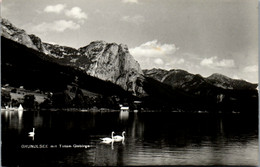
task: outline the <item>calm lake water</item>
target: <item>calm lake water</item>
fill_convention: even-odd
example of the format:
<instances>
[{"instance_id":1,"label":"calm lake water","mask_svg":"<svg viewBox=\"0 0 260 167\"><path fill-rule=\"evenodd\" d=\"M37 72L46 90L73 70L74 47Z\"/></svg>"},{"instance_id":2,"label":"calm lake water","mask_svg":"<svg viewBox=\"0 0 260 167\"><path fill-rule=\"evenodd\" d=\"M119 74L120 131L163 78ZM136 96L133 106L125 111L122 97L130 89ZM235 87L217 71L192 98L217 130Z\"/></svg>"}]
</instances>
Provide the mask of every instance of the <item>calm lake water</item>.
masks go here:
<instances>
[{"instance_id":1,"label":"calm lake water","mask_svg":"<svg viewBox=\"0 0 260 167\"><path fill-rule=\"evenodd\" d=\"M258 166L258 118L241 116L240 114L223 115L175 113L165 113L153 112L133 113L111 112L78 112L50 111L26 111L22 112L14 111L2 111L2 166L68 166L134 166L157 165L242 165ZM126 138L124 142L115 142L111 144L100 143L102 137L110 137L113 130L117 135L121 135L122 131L126 131ZM35 126L35 137L29 137L27 133L31 131Z\"/></svg>"}]
</instances>

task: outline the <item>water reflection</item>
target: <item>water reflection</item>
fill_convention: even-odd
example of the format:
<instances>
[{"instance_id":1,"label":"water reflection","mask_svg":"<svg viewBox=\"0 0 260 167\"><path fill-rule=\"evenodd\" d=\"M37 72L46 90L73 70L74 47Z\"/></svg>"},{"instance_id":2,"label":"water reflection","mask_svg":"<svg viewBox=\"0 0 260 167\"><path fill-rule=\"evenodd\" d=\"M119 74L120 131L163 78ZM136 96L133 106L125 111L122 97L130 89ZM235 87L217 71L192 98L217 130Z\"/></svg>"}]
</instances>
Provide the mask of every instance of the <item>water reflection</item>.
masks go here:
<instances>
[{"instance_id":1,"label":"water reflection","mask_svg":"<svg viewBox=\"0 0 260 167\"><path fill-rule=\"evenodd\" d=\"M102 141L99 143L104 144L111 145L111 150L115 149L114 148L114 141L110 142Z\"/></svg>"},{"instance_id":2,"label":"water reflection","mask_svg":"<svg viewBox=\"0 0 260 167\"><path fill-rule=\"evenodd\" d=\"M223 128L223 122L221 118L219 122L220 130L220 134L223 134L224 133Z\"/></svg>"},{"instance_id":3,"label":"water reflection","mask_svg":"<svg viewBox=\"0 0 260 167\"><path fill-rule=\"evenodd\" d=\"M119 116L120 120L125 121L123 120L128 120L129 116L129 112L124 111L120 111Z\"/></svg>"},{"instance_id":4,"label":"water reflection","mask_svg":"<svg viewBox=\"0 0 260 167\"><path fill-rule=\"evenodd\" d=\"M14 115L14 111L8 111L8 116L10 124L11 124L12 120L13 122L12 116Z\"/></svg>"},{"instance_id":5,"label":"water reflection","mask_svg":"<svg viewBox=\"0 0 260 167\"><path fill-rule=\"evenodd\" d=\"M143 138L144 130L144 122L141 120L140 119L138 115L138 113L134 113L134 117L131 129L131 136L134 138Z\"/></svg>"},{"instance_id":6,"label":"water reflection","mask_svg":"<svg viewBox=\"0 0 260 167\"><path fill-rule=\"evenodd\" d=\"M112 142L110 149L109 145L102 144L97 147L95 151L95 155L94 162L92 162L98 166L112 166L117 163L117 159L118 153L114 150L114 146Z\"/></svg>"},{"instance_id":7,"label":"water reflection","mask_svg":"<svg viewBox=\"0 0 260 167\"><path fill-rule=\"evenodd\" d=\"M3 117L6 119L2 120L4 119L1 120L5 122L3 123L8 123L8 127L13 128L18 130L18 132L21 132L23 124L22 121L23 115L23 111L19 111L15 110L16 111L10 110L2 110L1 113L3 119Z\"/></svg>"},{"instance_id":8,"label":"water reflection","mask_svg":"<svg viewBox=\"0 0 260 167\"><path fill-rule=\"evenodd\" d=\"M19 110L17 111L18 113L18 129L19 133L21 133L22 127L22 123L23 111Z\"/></svg>"},{"instance_id":9,"label":"water reflection","mask_svg":"<svg viewBox=\"0 0 260 167\"><path fill-rule=\"evenodd\" d=\"M34 112L33 122L33 126L36 127L42 127L43 125L43 117L44 116L40 115L40 111L35 111L37 112Z\"/></svg>"},{"instance_id":10,"label":"water reflection","mask_svg":"<svg viewBox=\"0 0 260 167\"><path fill-rule=\"evenodd\" d=\"M31 165L30 158L32 158L34 164L52 164L59 166L61 162L65 162L72 166L82 165L89 166L135 166L158 165L252 165L257 165L258 159L258 120L243 117L238 115L223 116L219 115L201 114L160 113L137 113L121 112L117 113L65 112L50 112L46 111L26 112L18 112L2 111L2 125L3 161L4 165ZM57 150L53 149L41 150L26 150L22 149L18 151L17 156L13 155L21 145L26 143L29 144L39 143L37 144L86 144L91 146L87 149L71 149L69 150L59 149L57 155ZM121 135L122 131L126 131L125 140L119 142L101 143L100 138L114 130L116 133ZM35 141L34 135L29 139L28 132L32 131L32 126L37 129L37 137ZM23 162L18 161L23 158Z\"/></svg>"},{"instance_id":11,"label":"water reflection","mask_svg":"<svg viewBox=\"0 0 260 167\"><path fill-rule=\"evenodd\" d=\"M7 110L2 112L6 113L5 114L5 118L7 121L9 113Z\"/></svg>"},{"instance_id":12,"label":"water reflection","mask_svg":"<svg viewBox=\"0 0 260 167\"><path fill-rule=\"evenodd\" d=\"M20 123L21 123L23 114L23 111L18 111L18 118Z\"/></svg>"}]
</instances>

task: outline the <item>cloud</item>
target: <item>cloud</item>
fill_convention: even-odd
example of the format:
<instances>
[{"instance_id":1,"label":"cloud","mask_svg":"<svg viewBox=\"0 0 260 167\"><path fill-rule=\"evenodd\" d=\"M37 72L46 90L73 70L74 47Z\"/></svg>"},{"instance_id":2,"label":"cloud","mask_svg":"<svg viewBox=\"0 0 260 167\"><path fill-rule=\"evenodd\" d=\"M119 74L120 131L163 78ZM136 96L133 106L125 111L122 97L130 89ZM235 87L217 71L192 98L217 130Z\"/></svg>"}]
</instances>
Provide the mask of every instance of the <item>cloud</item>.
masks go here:
<instances>
[{"instance_id":1,"label":"cloud","mask_svg":"<svg viewBox=\"0 0 260 167\"><path fill-rule=\"evenodd\" d=\"M87 14L83 12L81 8L77 7L74 7L69 10L66 10L65 13L66 16L76 19L80 19L78 20L83 19L87 19Z\"/></svg>"},{"instance_id":2,"label":"cloud","mask_svg":"<svg viewBox=\"0 0 260 167\"><path fill-rule=\"evenodd\" d=\"M88 18L86 13L84 11L83 12L81 8L76 6L71 8L72 9L66 9L66 5L64 4L59 4L55 5L52 5L54 6L50 5L45 7L44 12L51 13L59 14L62 13L66 15L66 16L70 18L76 19L80 22L78 23L84 23L84 20Z\"/></svg>"},{"instance_id":3,"label":"cloud","mask_svg":"<svg viewBox=\"0 0 260 167\"><path fill-rule=\"evenodd\" d=\"M188 63L187 60L186 62L184 58L171 58L170 61L169 59L165 65L167 69L173 67L177 65L183 65L184 63Z\"/></svg>"},{"instance_id":4,"label":"cloud","mask_svg":"<svg viewBox=\"0 0 260 167\"><path fill-rule=\"evenodd\" d=\"M235 65L234 60L230 59L224 59L220 61L215 64L219 67L225 67L230 68L235 67Z\"/></svg>"},{"instance_id":5,"label":"cloud","mask_svg":"<svg viewBox=\"0 0 260 167\"><path fill-rule=\"evenodd\" d=\"M136 3L137 5L138 1L139 0L122 0L123 3L133 3L131 4Z\"/></svg>"},{"instance_id":6,"label":"cloud","mask_svg":"<svg viewBox=\"0 0 260 167\"><path fill-rule=\"evenodd\" d=\"M197 63L197 62L192 59L185 57L186 58L181 57L184 55L180 54L175 54L174 57L169 57L169 58L164 60L165 64L164 65L164 69L168 70L173 69L179 69L186 70L190 72L194 72L196 73L195 71L202 68Z\"/></svg>"},{"instance_id":7,"label":"cloud","mask_svg":"<svg viewBox=\"0 0 260 167\"><path fill-rule=\"evenodd\" d=\"M172 57L173 55L178 49L174 44L162 44L157 41L159 40L153 40L142 44L139 46L132 48L129 49L129 51L140 64L143 69L148 69L156 67L157 68L163 68L174 67L173 63L177 64L178 63L180 64L185 62L185 59L175 58ZM174 63L173 61L172 59L174 59Z\"/></svg>"},{"instance_id":8,"label":"cloud","mask_svg":"<svg viewBox=\"0 0 260 167\"><path fill-rule=\"evenodd\" d=\"M138 15L134 16L130 17L132 16L124 16L120 19L123 21L131 23L137 24L137 25L142 23L146 20L145 19L144 17L140 15Z\"/></svg>"},{"instance_id":9,"label":"cloud","mask_svg":"<svg viewBox=\"0 0 260 167\"><path fill-rule=\"evenodd\" d=\"M182 58L178 60L177 59L176 64L181 64L185 63L185 60Z\"/></svg>"},{"instance_id":10,"label":"cloud","mask_svg":"<svg viewBox=\"0 0 260 167\"><path fill-rule=\"evenodd\" d=\"M174 44L161 44L156 40L152 40L154 41L149 41L145 43L140 45L140 46L134 48L130 48L129 50L132 55L136 57L161 57L161 56L174 54L178 49Z\"/></svg>"},{"instance_id":11,"label":"cloud","mask_svg":"<svg viewBox=\"0 0 260 167\"><path fill-rule=\"evenodd\" d=\"M230 68L235 67L235 64L233 59L226 59L218 60L218 59L215 55L214 57L206 58L203 59L200 63L201 66L212 68Z\"/></svg>"},{"instance_id":12,"label":"cloud","mask_svg":"<svg viewBox=\"0 0 260 167\"><path fill-rule=\"evenodd\" d=\"M216 59L216 57L212 57L210 58L206 58L202 60L200 64L203 66L212 66L210 65L214 64L214 59Z\"/></svg>"},{"instance_id":13,"label":"cloud","mask_svg":"<svg viewBox=\"0 0 260 167\"><path fill-rule=\"evenodd\" d=\"M45 7L44 12L51 13L55 13L59 14L60 13L65 9L66 5L62 4L58 4L56 5L52 5L54 6L50 5Z\"/></svg>"},{"instance_id":14,"label":"cloud","mask_svg":"<svg viewBox=\"0 0 260 167\"><path fill-rule=\"evenodd\" d=\"M37 32L40 33L50 31L59 32L63 32L68 29L73 30L79 29L80 27L80 25L70 20L71 21L63 20L56 20L58 21L50 22L44 22L40 24L33 26L31 28L33 32Z\"/></svg>"},{"instance_id":15,"label":"cloud","mask_svg":"<svg viewBox=\"0 0 260 167\"><path fill-rule=\"evenodd\" d=\"M164 61L162 59L158 58L157 57L154 61L155 64L159 65L163 65L164 63Z\"/></svg>"},{"instance_id":16,"label":"cloud","mask_svg":"<svg viewBox=\"0 0 260 167\"><path fill-rule=\"evenodd\" d=\"M258 72L258 66L256 65L251 65L253 66L248 66L243 69L243 72Z\"/></svg>"}]
</instances>

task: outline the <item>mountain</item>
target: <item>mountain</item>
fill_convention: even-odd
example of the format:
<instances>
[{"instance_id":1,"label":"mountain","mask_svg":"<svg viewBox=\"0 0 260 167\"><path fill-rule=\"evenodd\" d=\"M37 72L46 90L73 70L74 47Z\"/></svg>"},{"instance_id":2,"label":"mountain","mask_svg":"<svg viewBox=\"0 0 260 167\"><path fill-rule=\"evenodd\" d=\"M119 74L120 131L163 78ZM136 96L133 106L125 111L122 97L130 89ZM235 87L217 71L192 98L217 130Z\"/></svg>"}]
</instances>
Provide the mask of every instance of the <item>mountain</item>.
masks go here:
<instances>
[{"instance_id":1,"label":"mountain","mask_svg":"<svg viewBox=\"0 0 260 167\"><path fill-rule=\"evenodd\" d=\"M164 94L173 90L175 95L179 93L179 95L171 99L176 99L173 101L178 101L178 104L184 103L182 107L186 107L185 104L197 109L201 109L205 108L209 110L226 110L230 111L234 110L238 111L251 110L247 112L257 111L258 99L258 93L257 89L258 84L249 83L243 80L238 80L229 78L223 75L218 74L214 74L209 77L205 78L198 74L195 75L183 70L176 70L174 69L169 71L160 69L153 69L149 70L143 70L144 76L148 78L153 79L158 82L170 86L167 88L164 86L167 90L164 91ZM158 85L158 83L154 83L154 85ZM145 89L148 93L152 94L151 93ZM185 98L182 101L181 98Z\"/></svg>"},{"instance_id":2,"label":"mountain","mask_svg":"<svg viewBox=\"0 0 260 167\"><path fill-rule=\"evenodd\" d=\"M220 88L224 89L237 90L256 90L258 84L255 84L247 82L243 80L232 79L228 77L221 74L213 74L209 77L205 78L198 74L195 75L183 70L179 70L174 69L169 71L161 69L153 69L149 70L143 70L145 76L152 78L166 84L170 85L175 88L181 88L187 91L188 89L198 87L204 85L206 85Z\"/></svg>"},{"instance_id":3,"label":"mountain","mask_svg":"<svg viewBox=\"0 0 260 167\"><path fill-rule=\"evenodd\" d=\"M226 89L242 89L247 90L245 89L255 90L257 88L258 84L253 84L243 80L233 79L230 78L221 74L219 74L215 73L208 77L207 78L208 82L209 82L214 85L218 87L220 87Z\"/></svg>"},{"instance_id":4,"label":"mountain","mask_svg":"<svg viewBox=\"0 0 260 167\"><path fill-rule=\"evenodd\" d=\"M117 84L127 91L131 92L135 95L144 95L144 90L137 85L138 79L142 78L143 73L138 62L137 62L129 52L127 46L122 44L111 43L107 43L103 41L96 41L92 42L88 45L77 49L65 46L55 45L42 42L40 38L32 34L28 35L25 31L16 27L7 20L2 18L1 22L3 31L2 32L2 36L9 39L24 45L37 51L44 53L45 55L55 59L56 62L63 65L71 66L83 70L88 74L94 77Z\"/></svg>"},{"instance_id":5,"label":"mountain","mask_svg":"<svg viewBox=\"0 0 260 167\"><path fill-rule=\"evenodd\" d=\"M79 50L81 54L88 58L89 64L81 60L77 60L75 61L81 69L85 70L89 75L94 76L103 80L112 81L110 82L115 83L123 87L125 90L130 91L136 94L136 92L142 93L142 90L138 88L136 82L138 78L142 77L141 75L143 74L139 64L133 57L129 52L127 46L122 44L119 45L115 43L107 43L103 41L96 41L89 44L88 46L80 48Z\"/></svg>"},{"instance_id":6,"label":"mountain","mask_svg":"<svg viewBox=\"0 0 260 167\"><path fill-rule=\"evenodd\" d=\"M9 84L15 87L23 86L28 89L46 91L54 91L58 92L57 99L65 98L61 104L65 104L74 96L74 101L72 107L83 106L91 101L94 103L97 99L90 99L84 95L84 92L93 92L103 97L98 101L103 101L101 107L105 104L108 106L119 103L117 97L123 102L127 101L129 105L135 100L142 100L142 107L146 109L156 109L166 111L178 110L193 111L203 110L212 112L223 111L230 112L234 110L241 112L253 112L257 111L258 103L258 91L256 90L257 84L253 84L242 80L235 80L219 74L215 74L206 78L198 74L195 75L183 70L176 69L168 70L159 69L141 70L139 63L133 57L130 53L126 45L113 43L109 43L102 41L93 41L88 45L77 49L70 47L51 44L42 42L40 38L34 35L29 35L23 30L17 28L5 19L2 19L2 55L1 59L2 71L2 84ZM59 93L65 91L73 92L75 93Z\"/></svg>"},{"instance_id":7,"label":"mountain","mask_svg":"<svg viewBox=\"0 0 260 167\"><path fill-rule=\"evenodd\" d=\"M113 101L113 105L107 105L113 108L118 107L117 103L123 99L131 100L133 96L118 85L88 75L85 71L69 66L61 65L56 62L54 58L47 56L41 52L35 50L2 36L1 39L2 50L1 57L1 84L4 85L8 84L9 85L16 88L23 86L26 91L31 92L35 90L39 90L46 93L53 92L53 101L56 105L50 107L76 107L72 105L78 104L81 99L81 104L88 104L92 107L102 104L100 107L106 107L105 104L107 104L112 97L119 99ZM103 103L99 101L103 99ZM71 101L74 103L70 105ZM93 104L89 104L91 101ZM75 106L80 107L81 105Z\"/></svg>"},{"instance_id":8,"label":"mountain","mask_svg":"<svg viewBox=\"0 0 260 167\"><path fill-rule=\"evenodd\" d=\"M144 75L148 77L152 78L160 82L169 86L173 89L176 90L181 91L191 96L197 97L197 98L202 100L201 103L205 102L206 101L213 101L210 103L215 103L219 101L220 101L220 99L215 97L219 97L222 94L224 90L213 85L207 82L207 80L200 75L196 75L189 73L186 71L177 69L169 70L170 71L159 69L154 69L150 70L144 70Z\"/></svg>"}]
</instances>

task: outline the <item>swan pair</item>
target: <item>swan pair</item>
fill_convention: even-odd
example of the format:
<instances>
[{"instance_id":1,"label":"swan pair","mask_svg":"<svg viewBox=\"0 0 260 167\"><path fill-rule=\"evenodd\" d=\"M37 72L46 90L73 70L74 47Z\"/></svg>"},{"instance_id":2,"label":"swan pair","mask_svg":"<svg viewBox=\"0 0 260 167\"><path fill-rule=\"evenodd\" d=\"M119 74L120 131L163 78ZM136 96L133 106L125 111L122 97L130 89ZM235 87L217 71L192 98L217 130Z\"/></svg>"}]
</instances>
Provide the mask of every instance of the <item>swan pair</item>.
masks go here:
<instances>
[{"instance_id":1,"label":"swan pair","mask_svg":"<svg viewBox=\"0 0 260 167\"><path fill-rule=\"evenodd\" d=\"M125 131L122 132L122 136L119 135L113 136L114 135L114 131L112 131L111 136L111 138L107 137L105 138L101 138L102 142L105 143L110 143L115 141L116 142L124 141L125 138L124 133L125 135Z\"/></svg>"}]
</instances>

